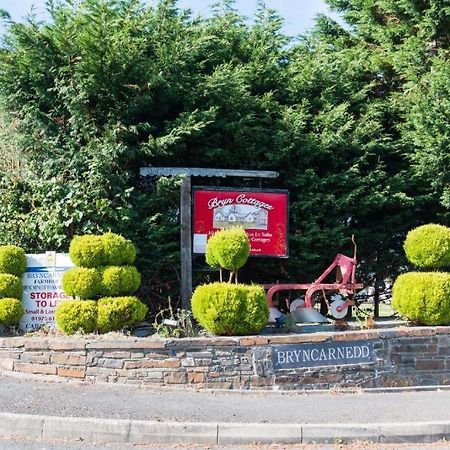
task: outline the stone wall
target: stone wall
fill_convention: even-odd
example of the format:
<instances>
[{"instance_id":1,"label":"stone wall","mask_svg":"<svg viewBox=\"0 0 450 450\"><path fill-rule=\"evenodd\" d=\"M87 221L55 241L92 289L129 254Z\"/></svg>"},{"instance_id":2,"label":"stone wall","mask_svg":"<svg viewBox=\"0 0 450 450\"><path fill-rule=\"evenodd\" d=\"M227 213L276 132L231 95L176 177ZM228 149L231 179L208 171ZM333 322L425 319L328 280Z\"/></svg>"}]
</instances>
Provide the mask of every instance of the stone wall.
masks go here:
<instances>
[{"instance_id":1,"label":"stone wall","mask_svg":"<svg viewBox=\"0 0 450 450\"><path fill-rule=\"evenodd\" d=\"M314 389L395 387L441 385L450 385L450 327L406 327L396 329L268 336L171 339L120 337L112 339L107 337L64 337L60 338L24 337L0 338L0 372L7 375L21 372L45 375L51 377L65 377L93 382L138 383L157 385L189 385L200 388L243 389ZM368 341L373 351L373 362L360 363L356 359L353 364L320 366L321 361L316 361L316 367L276 370L272 355L277 347L300 349L306 344L329 345Z\"/></svg>"}]
</instances>

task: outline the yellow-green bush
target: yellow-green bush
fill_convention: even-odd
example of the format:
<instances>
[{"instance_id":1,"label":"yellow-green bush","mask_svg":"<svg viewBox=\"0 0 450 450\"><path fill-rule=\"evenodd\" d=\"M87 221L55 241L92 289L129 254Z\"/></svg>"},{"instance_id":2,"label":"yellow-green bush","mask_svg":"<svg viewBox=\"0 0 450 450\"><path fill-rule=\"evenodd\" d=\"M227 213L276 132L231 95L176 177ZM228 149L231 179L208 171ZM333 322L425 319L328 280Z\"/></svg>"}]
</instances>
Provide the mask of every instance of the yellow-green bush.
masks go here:
<instances>
[{"instance_id":1,"label":"yellow-green bush","mask_svg":"<svg viewBox=\"0 0 450 450\"><path fill-rule=\"evenodd\" d=\"M3 246L0 246L0 273L5 273L14 275L19 277L25 272L27 265L26 256L24 251L22 248L12 245L7 245Z\"/></svg>"},{"instance_id":2,"label":"yellow-green bush","mask_svg":"<svg viewBox=\"0 0 450 450\"><path fill-rule=\"evenodd\" d=\"M109 232L102 235L102 240L104 248L105 265L119 266L122 265L129 265L134 263L136 258L136 249L133 243L122 236L114 233Z\"/></svg>"},{"instance_id":3,"label":"yellow-green bush","mask_svg":"<svg viewBox=\"0 0 450 450\"><path fill-rule=\"evenodd\" d=\"M77 332L84 333L89 333L94 331L96 327L97 317L97 304L95 301L87 300L65 300L56 307L55 316L57 327L66 334L70 335Z\"/></svg>"},{"instance_id":4,"label":"yellow-green bush","mask_svg":"<svg viewBox=\"0 0 450 450\"><path fill-rule=\"evenodd\" d=\"M205 258L206 262L210 267L215 268L219 268L221 267L219 262L215 254L218 243L215 242L219 240L219 236L218 232L215 232L208 240L206 245Z\"/></svg>"},{"instance_id":5,"label":"yellow-green bush","mask_svg":"<svg viewBox=\"0 0 450 450\"><path fill-rule=\"evenodd\" d=\"M392 305L395 310L408 319L414 322L427 325L446 325L450 324L450 274L441 272L409 272L399 276L395 282L393 288Z\"/></svg>"},{"instance_id":6,"label":"yellow-green bush","mask_svg":"<svg viewBox=\"0 0 450 450\"><path fill-rule=\"evenodd\" d=\"M69 252L71 259L77 266L89 268L112 265L116 266L133 264L136 258L136 249L133 243L122 236L114 233L106 233L102 235L87 235L75 236L70 243Z\"/></svg>"},{"instance_id":7,"label":"yellow-green bush","mask_svg":"<svg viewBox=\"0 0 450 450\"><path fill-rule=\"evenodd\" d=\"M75 236L71 241L69 249L69 255L74 264L81 267L93 268L106 265L106 261L104 249L104 243L101 236L95 235L83 235L79 236Z\"/></svg>"},{"instance_id":8,"label":"yellow-green bush","mask_svg":"<svg viewBox=\"0 0 450 450\"><path fill-rule=\"evenodd\" d=\"M23 291L21 280L20 278L14 275L4 273L0 273L0 298L15 298L20 300L22 297L22 289Z\"/></svg>"},{"instance_id":9,"label":"yellow-green bush","mask_svg":"<svg viewBox=\"0 0 450 450\"><path fill-rule=\"evenodd\" d=\"M192 311L195 318L203 328L216 335L241 335L258 333L267 324L269 313L265 292L263 287L255 285L234 284L226 283L212 283L199 286L195 289L192 298Z\"/></svg>"},{"instance_id":10,"label":"yellow-green bush","mask_svg":"<svg viewBox=\"0 0 450 450\"><path fill-rule=\"evenodd\" d=\"M208 239L206 252L207 262L214 267L218 266L231 271L236 271L246 263L250 252L250 246L247 234L243 228L231 228L218 231Z\"/></svg>"},{"instance_id":11,"label":"yellow-green bush","mask_svg":"<svg viewBox=\"0 0 450 450\"><path fill-rule=\"evenodd\" d=\"M138 290L141 283L141 276L135 266L108 266L102 270L102 295L107 296L112 296L130 294Z\"/></svg>"},{"instance_id":12,"label":"yellow-green bush","mask_svg":"<svg viewBox=\"0 0 450 450\"><path fill-rule=\"evenodd\" d=\"M14 325L19 322L24 313L24 309L19 299L13 298L2 298L0 301L0 323L6 325Z\"/></svg>"},{"instance_id":13,"label":"yellow-green bush","mask_svg":"<svg viewBox=\"0 0 450 450\"><path fill-rule=\"evenodd\" d=\"M92 311L87 306L76 303L71 303L62 309L63 318L60 319L60 327L69 334L75 331L91 331L96 328L101 332L106 332L129 327L143 320L147 313L148 308L135 297L112 297L126 295L134 292L140 287L141 277L137 269L131 265L136 259L136 249L133 243L122 236L112 233L106 233L100 236L94 235L77 236L71 242L69 251L72 261L79 266L66 272L63 276L63 288L66 294L84 299L93 299L102 296L95 305L95 324L92 326ZM84 307L88 316L88 326L81 329L81 325L70 319L72 311Z\"/></svg>"},{"instance_id":14,"label":"yellow-green bush","mask_svg":"<svg viewBox=\"0 0 450 450\"><path fill-rule=\"evenodd\" d=\"M101 294L103 286L102 285L102 278L101 271L95 268L76 267L70 269L63 274L62 281L63 290L68 295L81 298L82 299L93 299Z\"/></svg>"},{"instance_id":15,"label":"yellow-green bush","mask_svg":"<svg viewBox=\"0 0 450 450\"><path fill-rule=\"evenodd\" d=\"M404 247L405 253L409 261L418 267L425 268L437 269L450 266L450 228L436 224L428 224L415 228L408 233L404 243Z\"/></svg>"},{"instance_id":16,"label":"yellow-green bush","mask_svg":"<svg viewBox=\"0 0 450 450\"><path fill-rule=\"evenodd\" d=\"M129 296L125 297L105 297L98 300L98 310L97 327L100 332L107 332L119 330L135 325L144 320L148 310L147 306L142 303L137 297Z\"/></svg>"}]
</instances>

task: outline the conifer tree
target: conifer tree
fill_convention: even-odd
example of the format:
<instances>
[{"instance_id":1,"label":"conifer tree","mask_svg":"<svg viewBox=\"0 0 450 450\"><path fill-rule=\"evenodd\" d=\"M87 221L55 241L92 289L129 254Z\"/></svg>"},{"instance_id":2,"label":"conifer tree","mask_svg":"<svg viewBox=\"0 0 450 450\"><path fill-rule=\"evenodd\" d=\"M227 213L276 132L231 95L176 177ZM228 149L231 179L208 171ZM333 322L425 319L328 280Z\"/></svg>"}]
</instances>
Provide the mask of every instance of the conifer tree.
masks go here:
<instances>
[{"instance_id":1,"label":"conifer tree","mask_svg":"<svg viewBox=\"0 0 450 450\"><path fill-rule=\"evenodd\" d=\"M261 6L251 24L237 13L231 0L215 6L210 17L196 18L179 8L176 0L161 0L153 7L139 0L48 1L50 20L45 24L32 15L26 23L13 23L2 13L7 29L0 51L0 99L7 130L13 129L20 170L0 171L0 243L16 243L31 252L67 249L71 236L112 230L134 241L141 250L139 263L149 295L164 296L157 286L176 286L177 277L172 268L178 266L178 179L140 180L139 166L219 167L278 170L281 177L263 186L290 189L290 258L286 260L250 260L241 276L243 281L312 280L338 252L351 251L350 235L358 236L361 275L366 279L393 276L405 263L400 246L407 231L422 223L444 220L450 204L446 168L448 163L448 90L449 0L402 1L386 0L329 0L347 22L345 26L321 16L313 30L294 43L281 33L282 21L276 13ZM225 183L236 186L250 182L230 179Z\"/></svg>"}]
</instances>

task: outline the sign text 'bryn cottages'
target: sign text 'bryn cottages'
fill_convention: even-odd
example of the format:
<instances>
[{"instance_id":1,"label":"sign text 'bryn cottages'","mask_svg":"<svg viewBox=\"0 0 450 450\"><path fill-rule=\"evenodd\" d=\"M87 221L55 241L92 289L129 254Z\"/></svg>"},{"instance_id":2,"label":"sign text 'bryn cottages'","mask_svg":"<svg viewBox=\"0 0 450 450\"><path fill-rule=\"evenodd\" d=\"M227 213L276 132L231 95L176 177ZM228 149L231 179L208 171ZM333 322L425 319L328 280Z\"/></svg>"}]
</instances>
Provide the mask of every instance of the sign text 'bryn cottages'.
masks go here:
<instances>
[{"instance_id":1,"label":"sign text 'bryn cottages'","mask_svg":"<svg viewBox=\"0 0 450 450\"><path fill-rule=\"evenodd\" d=\"M207 239L217 230L239 226L244 228L249 238L251 248L250 255L257 256L288 257L287 238L288 212L288 192L280 190L261 190L255 189L251 190L207 188L194 188L193 195L193 253L205 253Z\"/></svg>"}]
</instances>

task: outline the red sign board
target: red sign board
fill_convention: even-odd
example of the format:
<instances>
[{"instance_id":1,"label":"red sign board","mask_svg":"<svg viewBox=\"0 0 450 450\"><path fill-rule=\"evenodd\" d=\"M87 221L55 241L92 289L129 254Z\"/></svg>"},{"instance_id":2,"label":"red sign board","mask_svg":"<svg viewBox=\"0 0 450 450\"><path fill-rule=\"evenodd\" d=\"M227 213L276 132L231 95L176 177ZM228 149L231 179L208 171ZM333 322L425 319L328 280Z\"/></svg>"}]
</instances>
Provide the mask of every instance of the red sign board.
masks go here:
<instances>
[{"instance_id":1,"label":"red sign board","mask_svg":"<svg viewBox=\"0 0 450 450\"><path fill-rule=\"evenodd\" d=\"M241 225L246 231L251 245L250 255L257 256L287 257L288 195L288 191L260 190L218 189L194 188L193 195L193 253L205 253L207 239L217 230Z\"/></svg>"}]
</instances>

